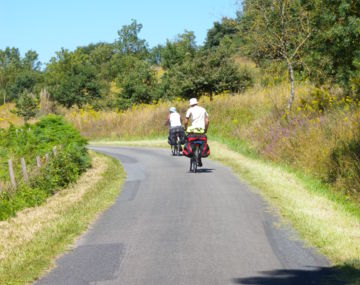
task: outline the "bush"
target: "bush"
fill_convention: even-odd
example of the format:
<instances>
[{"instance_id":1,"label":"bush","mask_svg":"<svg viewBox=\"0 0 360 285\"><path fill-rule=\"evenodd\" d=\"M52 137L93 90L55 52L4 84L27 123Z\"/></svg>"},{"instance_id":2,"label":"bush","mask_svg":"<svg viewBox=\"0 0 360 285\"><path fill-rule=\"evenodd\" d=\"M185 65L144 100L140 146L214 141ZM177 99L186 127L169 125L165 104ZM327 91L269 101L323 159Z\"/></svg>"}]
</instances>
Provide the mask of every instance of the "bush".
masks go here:
<instances>
[{"instance_id":1,"label":"bush","mask_svg":"<svg viewBox=\"0 0 360 285\"><path fill-rule=\"evenodd\" d=\"M90 157L85 146L87 142L74 128L61 117L51 115L44 118L33 126L27 125L17 130L13 125L7 130L0 130L0 153L8 155L0 158L0 163L7 164L8 157L18 162L20 157L25 157L31 174L29 184L25 184L19 175L21 172L19 168L20 163L14 163L18 168L16 168L18 187L15 191L9 191L5 192L0 195L0 221L16 214L16 212L27 207L35 206L44 202L46 198L63 188L76 181L81 174L90 166ZM58 147L57 155L50 154L50 161L39 170L35 168L35 157L38 155L42 156L46 153L51 153L54 146ZM8 178L7 168L3 168L7 170L0 173L0 179Z\"/></svg>"}]
</instances>

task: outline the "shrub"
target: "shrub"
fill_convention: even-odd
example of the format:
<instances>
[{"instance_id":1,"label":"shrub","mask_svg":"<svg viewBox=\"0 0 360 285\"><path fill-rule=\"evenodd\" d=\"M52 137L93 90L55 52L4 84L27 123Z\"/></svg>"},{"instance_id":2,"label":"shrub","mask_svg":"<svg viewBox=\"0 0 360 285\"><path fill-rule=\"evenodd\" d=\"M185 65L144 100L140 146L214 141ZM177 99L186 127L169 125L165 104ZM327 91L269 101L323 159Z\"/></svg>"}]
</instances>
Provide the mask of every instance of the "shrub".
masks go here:
<instances>
[{"instance_id":1,"label":"shrub","mask_svg":"<svg viewBox=\"0 0 360 285\"><path fill-rule=\"evenodd\" d=\"M81 136L77 130L68 123L61 117L52 115L44 118L34 125L25 125L23 128L17 129L12 125L8 130L0 130L0 153L5 155L0 159L0 163L7 164L8 157L18 162L20 157L24 157L28 163L28 169L31 175L29 184L23 183L20 174L19 163L15 163L16 168L18 186L16 191L6 191L0 195L0 221L16 214L17 211L27 207L35 206L44 202L46 198L63 188L76 181L80 174L84 172L90 165L90 159L86 147L86 140ZM52 153L53 146L58 146L57 155L51 154L49 162L39 170L35 166L35 157L47 153ZM0 178L3 179L8 176L7 170L0 172Z\"/></svg>"}]
</instances>

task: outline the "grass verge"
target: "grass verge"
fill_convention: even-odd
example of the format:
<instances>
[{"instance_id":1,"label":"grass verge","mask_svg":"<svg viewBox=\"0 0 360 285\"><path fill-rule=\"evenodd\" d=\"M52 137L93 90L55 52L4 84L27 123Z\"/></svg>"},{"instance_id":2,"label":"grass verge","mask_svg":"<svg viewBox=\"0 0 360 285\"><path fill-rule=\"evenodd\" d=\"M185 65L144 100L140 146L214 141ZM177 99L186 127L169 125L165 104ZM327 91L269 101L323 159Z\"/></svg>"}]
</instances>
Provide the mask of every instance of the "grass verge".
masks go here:
<instances>
[{"instance_id":1,"label":"grass verge","mask_svg":"<svg viewBox=\"0 0 360 285\"><path fill-rule=\"evenodd\" d=\"M77 237L85 231L98 214L110 206L114 202L120 191L120 187L125 180L126 175L119 161L102 155L91 152L93 160L93 168L84 173L76 184L60 192L49 198L46 204L19 212L16 217L0 223L0 284L26 284L39 278L50 267L54 266L54 258L68 249Z\"/></svg>"},{"instance_id":2,"label":"grass verge","mask_svg":"<svg viewBox=\"0 0 360 285\"><path fill-rule=\"evenodd\" d=\"M260 193L279 214L283 217L285 222L291 224L309 246L315 246L322 253L330 258L334 265L341 273L348 284L360 284L360 209L358 205L342 196L332 192L317 180L306 177L285 168L263 160L248 152L241 154L242 145L232 147L239 148L238 152L231 149L222 142L211 141L211 158L231 167L239 177L258 189ZM144 141L97 141L96 144L111 145L158 147L168 147L166 140L158 140L154 141L146 140Z\"/></svg>"}]
</instances>

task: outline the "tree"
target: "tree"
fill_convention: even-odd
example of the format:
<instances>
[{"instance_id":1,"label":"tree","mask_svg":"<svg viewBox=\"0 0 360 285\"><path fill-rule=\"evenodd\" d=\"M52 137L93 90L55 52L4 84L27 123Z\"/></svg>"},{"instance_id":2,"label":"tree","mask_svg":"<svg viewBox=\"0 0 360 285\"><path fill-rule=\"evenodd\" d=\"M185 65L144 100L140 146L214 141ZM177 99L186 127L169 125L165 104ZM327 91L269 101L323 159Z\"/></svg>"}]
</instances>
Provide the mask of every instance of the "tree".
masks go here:
<instances>
[{"instance_id":1,"label":"tree","mask_svg":"<svg viewBox=\"0 0 360 285\"><path fill-rule=\"evenodd\" d=\"M187 58L182 64L178 64L169 69L163 78L161 83L161 87L165 97L170 98L178 96L185 98L197 97L206 94L213 100L213 95L226 91L239 92L247 88L252 82L251 78L245 71L241 72L235 64L231 60L231 55L233 51L231 49L231 40L226 36L218 48L210 50L206 49L202 49L197 52L194 58Z\"/></svg>"},{"instance_id":2,"label":"tree","mask_svg":"<svg viewBox=\"0 0 360 285\"><path fill-rule=\"evenodd\" d=\"M142 28L142 24L138 24L136 20L132 19L131 25L124 25L118 32L119 39L115 43L116 50L120 53L125 55L134 54L138 56L143 57L147 52L147 45L145 40L138 37L138 35Z\"/></svg>"},{"instance_id":3,"label":"tree","mask_svg":"<svg viewBox=\"0 0 360 285\"><path fill-rule=\"evenodd\" d=\"M2 95L3 103L17 99L20 94L26 89L31 92L35 92L35 88L42 80L42 74L40 70L40 63L38 60L38 56L36 52L31 50L26 53L24 58L21 58L19 49L7 47L5 50L0 50L0 92Z\"/></svg>"},{"instance_id":4,"label":"tree","mask_svg":"<svg viewBox=\"0 0 360 285\"><path fill-rule=\"evenodd\" d=\"M89 62L89 56L85 54L79 49L74 52L70 52L67 50L63 49L59 52L57 52L57 57L52 59L46 70L46 82L49 87L50 94L55 100L66 107L70 108L71 106L76 105L79 107L92 102L92 101L101 97L102 83L97 76L98 72L97 67Z\"/></svg>"},{"instance_id":5,"label":"tree","mask_svg":"<svg viewBox=\"0 0 360 285\"><path fill-rule=\"evenodd\" d=\"M352 79L355 77L359 70L360 52L360 1L353 0L345 1L319 0L312 1L307 0L306 4L309 8L313 30L313 34L307 48L308 50L305 60L310 69L310 75L312 80L319 84L323 84L327 82L340 84L346 91L349 91Z\"/></svg>"},{"instance_id":6,"label":"tree","mask_svg":"<svg viewBox=\"0 0 360 285\"><path fill-rule=\"evenodd\" d=\"M165 46L161 52L161 65L165 68L170 68L177 64L182 64L186 59L190 59L194 57L197 50L197 47L195 41L195 37L194 32L190 31L186 31L182 34L179 34L176 39L172 42L168 40Z\"/></svg>"},{"instance_id":7,"label":"tree","mask_svg":"<svg viewBox=\"0 0 360 285\"><path fill-rule=\"evenodd\" d=\"M243 3L244 19L248 31L245 35L248 43L247 50L248 54L255 58L266 58L274 60L284 60L287 64L291 86L291 92L287 107L290 111L293 103L295 94L294 85L295 81L294 66L303 63L302 58L305 45L311 36L313 31L311 25L309 12L303 4L301 0L245 0Z\"/></svg>"},{"instance_id":8,"label":"tree","mask_svg":"<svg viewBox=\"0 0 360 285\"><path fill-rule=\"evenodd\" d=\"M244 70L240 73L239 67L234 64L231 59L233 52L231 47L232 43L230 38L227 35L220 43L220 45L214 50L209 50L205 49L201 51L195 59L194 63L195 67L195 81L197 86L198 92L208 94L211 100L213 99L213 95L226 91L239 92L243 91L252 84L252 80L249 74Z\"/></svg>"},{"instance_id":9,"label":"tree","mask_svg":"<svg viewBox=\"0 0 360 285\"><path fill-rule=\"evenodd\" d=\"M34 94L30 93L26 89L19 97L16 102L15 108L16 106L15 113L18 115L24 118L25 122L26 122L30 119L36 116L39 110L39 101Z\"/></svg>"},{"instance_id":10,"label":"tree","mask_svg":"<svg viewBox=\"0 0 360 285\"><path fill-rule=\"evenodd\" d=\"M119 100L118 104L120 109L125 109L130 107L135 104L146 103L151 103L153 100L153 93L156 86L156 79L154 70L151 67L147 61L141 60L134 56L130 55L123 57L121 64L121 71L118 76L117 79L118 86L121 91L119 95Z\"/></svg>"},{"instance_id":11,"label":"tree","mask_svg":"<svg viewBox=\"0 0 360 285\"><path fill-rule=\"evenodd\" d=\"M220 43L225 36L227 36L231 38L235 37L239 31L239 23L234 19L224 17L221 21L222 22L214 22L214 26L210 29L209 29L207 33L207 37L204 46L204 48L208 49L212 48L217 47L221 44Z\"/></svg>"}]
</instances>

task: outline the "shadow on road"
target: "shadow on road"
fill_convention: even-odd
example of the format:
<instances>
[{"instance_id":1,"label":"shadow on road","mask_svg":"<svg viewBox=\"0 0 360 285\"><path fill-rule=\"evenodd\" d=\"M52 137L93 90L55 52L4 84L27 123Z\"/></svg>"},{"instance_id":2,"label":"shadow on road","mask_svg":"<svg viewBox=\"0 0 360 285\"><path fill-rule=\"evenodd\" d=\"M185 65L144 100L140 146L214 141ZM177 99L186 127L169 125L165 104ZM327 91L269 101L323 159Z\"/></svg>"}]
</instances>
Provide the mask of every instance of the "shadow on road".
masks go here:
<instances>
[{"instance_id":1,"label":"shadow on road","mask_svg":"<svg viewBox=\"0 0 360 285\"><path fill-rule=\"evenodd\" d=\"M243 278L235 278L232 280L234 284L253 285L289 285L287 284L296 285L333 285L356 284L360 284L360 270L350 266L344 266L342 267L335 267L329 268L323 267L317 268L311 267L307 270L278 270L261 272L258 276Z\"/></svg>"},{"instance_id":2,"label":"shadow on road","mask_svg":"<svg viewBox=\"0 0 360 285\"><path fill-rule=\"evenodd\" d=\"M211 173L215 170L214 169L206 168L197 168L196 173ZM189 172L190 174L190 171Z\"/></svg>"}]
</instances>

